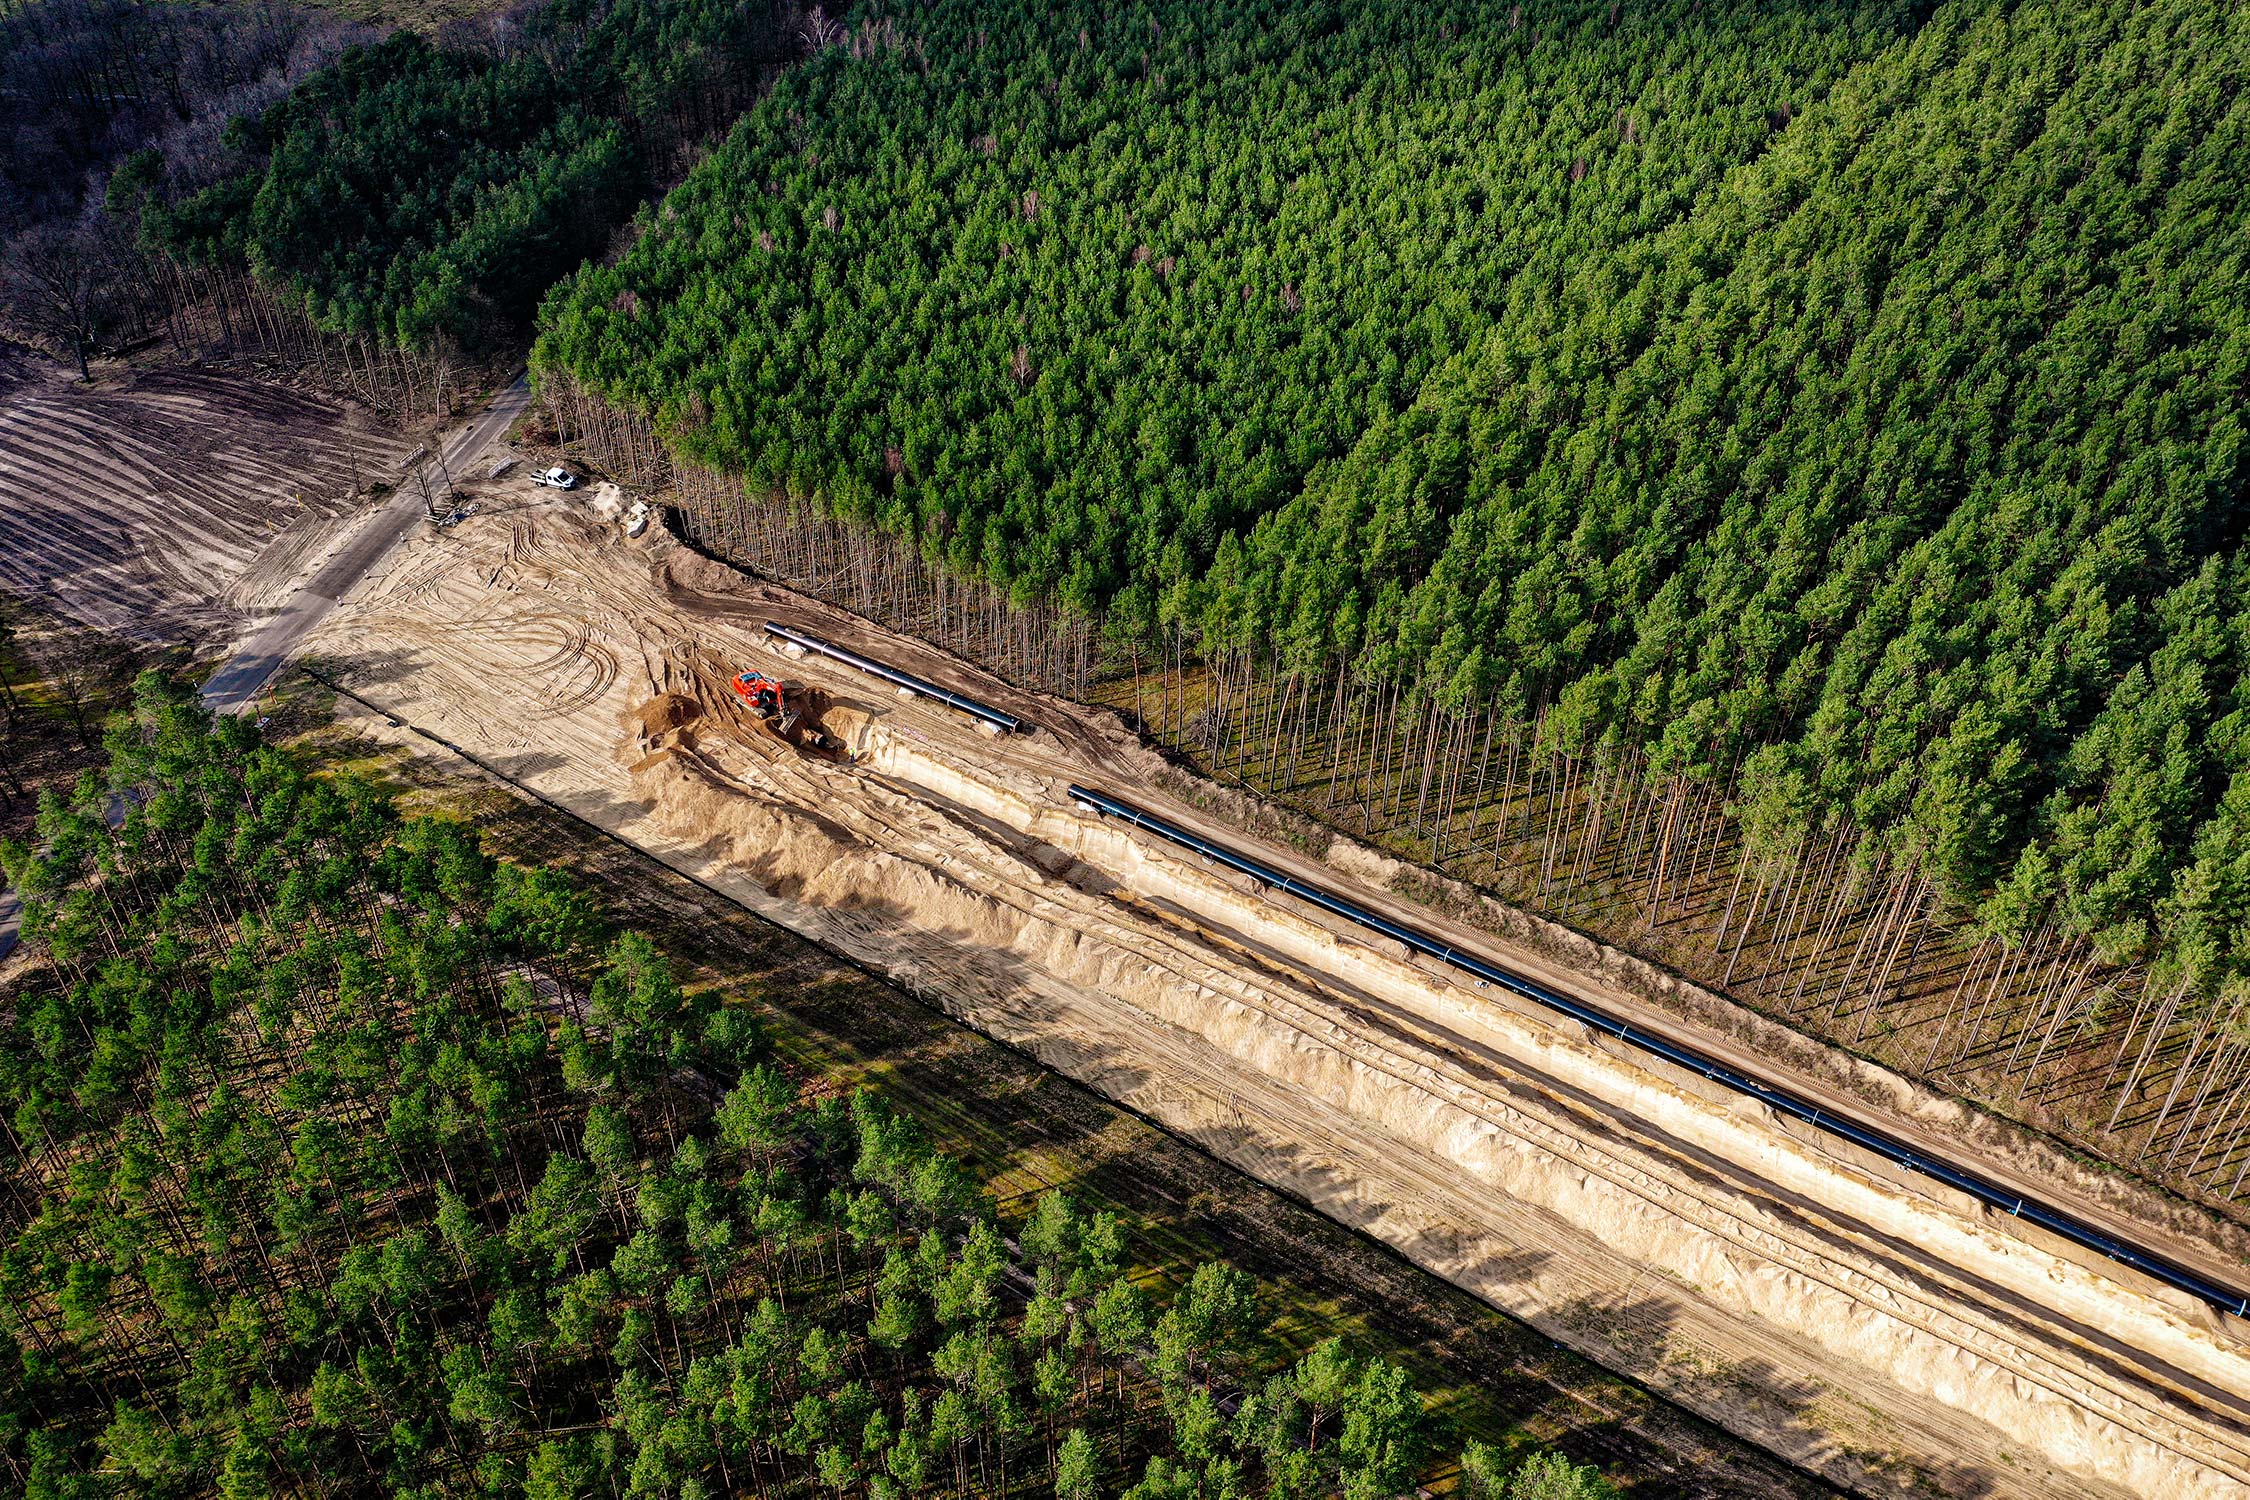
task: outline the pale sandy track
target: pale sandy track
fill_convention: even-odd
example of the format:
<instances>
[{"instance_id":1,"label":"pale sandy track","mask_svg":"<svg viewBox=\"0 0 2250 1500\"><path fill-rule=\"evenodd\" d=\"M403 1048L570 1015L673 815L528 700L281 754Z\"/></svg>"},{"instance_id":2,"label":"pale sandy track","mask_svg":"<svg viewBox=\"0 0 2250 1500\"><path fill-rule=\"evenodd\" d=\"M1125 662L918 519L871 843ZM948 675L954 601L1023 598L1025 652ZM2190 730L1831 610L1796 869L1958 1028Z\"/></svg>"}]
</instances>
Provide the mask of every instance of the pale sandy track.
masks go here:
<instances>
[{"instance_id":1,"label":"pale sandy track","mask_svg":"<svg viewBox=\"0 0 2250 1500\"><path fill-rule=\"evenodd\" d=\"M402 545L313 645L355 690L494 763L543 794L712 880L751 907L937 994L948 1008L1397 1246L1427 1266L1796 1461L1873 1493L2250 1495L2250 1346L2196 1305L1989 1216L1971 1205L1548 1019L1457 985L1069 807L1061 786L1091 776L1151 802L1175 776L1111 722L972 679L955 662L699 560L660 537L635 546L576 511L493 500L488 516ZM754 628L769 613L960 687L1042 725L1032 738L995 743L948 714L806 661L785 670L829 689L861 757L849 767L804 760L744 732L723 683L737 664L775 665ZM636 732L631 714L658 693L678 693L698 716L683 735ZM1327 862L1285 857L1327 884L1385 872L1380 860L1338 847ZM2029 1152L1999 1164L2051 1199L2078 1192ZM1617 1003L1643 1004L1605 977L1548 975ZM2082 1192L2073 1209L2123 1220L2135 1203ZM1444 920L1370 886L1353 894L1398 905L1424 927ZM2148 1231L2221 1265L2177 1223ZM1165 811L1239 841L1209 814L1169 801ZM1813 1073L1805 1081L1864 1103L1867 1091ZM1505 961L1552 971L1540 953L1516 947Z\"/></svg>"}]
</instances>

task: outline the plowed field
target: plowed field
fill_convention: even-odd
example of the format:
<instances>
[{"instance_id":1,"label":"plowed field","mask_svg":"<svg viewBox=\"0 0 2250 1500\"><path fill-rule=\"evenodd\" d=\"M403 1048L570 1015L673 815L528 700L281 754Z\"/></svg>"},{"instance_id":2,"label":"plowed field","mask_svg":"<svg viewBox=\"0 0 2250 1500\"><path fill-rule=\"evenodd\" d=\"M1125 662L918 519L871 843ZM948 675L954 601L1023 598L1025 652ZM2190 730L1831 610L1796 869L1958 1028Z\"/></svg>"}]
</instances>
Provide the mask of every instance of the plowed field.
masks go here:
<instances>
[{"instance_id":1,"label":"plowed field","mask_svg":"<svg viewBox=\"0 0 2250 1500\"><path fill-rule=\"evenodd\" d=\"M61 367L0 344L0 588L47 599L81 621L154 643L228 636L319 560L355 509L353 485L392 475L408 444L337 403L229 371L139 370L87 388Z\"/></svg>"}]
</instances>

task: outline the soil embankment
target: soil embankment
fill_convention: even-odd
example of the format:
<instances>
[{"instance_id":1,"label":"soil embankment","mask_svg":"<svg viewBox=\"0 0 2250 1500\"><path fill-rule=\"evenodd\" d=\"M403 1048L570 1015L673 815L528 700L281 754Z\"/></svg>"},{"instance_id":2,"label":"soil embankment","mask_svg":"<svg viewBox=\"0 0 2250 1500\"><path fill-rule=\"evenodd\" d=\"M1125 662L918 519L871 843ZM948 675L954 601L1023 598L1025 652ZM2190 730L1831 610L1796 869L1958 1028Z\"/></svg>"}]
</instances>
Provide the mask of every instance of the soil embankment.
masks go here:
<instances>
[{"instance_id":1,"label":"soil embankment","mask_svg":"<svg viewBox=\"0 0 2250 1500\"><path fill-rule=\"evenodd\" d=\"M2218 1497L2250 1492L2250 1347L2241 1324L1648 1059L1339 930L1323 916L1073 808L1061 788L1088 777L1157 803L1173 773L1103 717L1011 692L914 643L874 639L864 625L696 558L658 533L632 544L583 509L496 498L475 520L410 542L329 627L322 642L347 683L581 813L702 873L759 911L914 983L959 1014L1404 1251L1418 1262L1800 1463L1873 1494ZM841 670L767 654L756 625L771 614L1022 712L1041 727L1028 740L987 740L954 715ZM747 721L725 684L741 665L785 671L826 692L849 762L807 758ZM1487 940L1494 953L1612 1005L1632 1003L1627 968L1557 974L1539 952ZM2085 1211L2132 1215L2130 1195L2094 1204L2027 1145L2003 1166ZM1349 847L1273 854L1333 882L1403 874ZM1811 1069L1805 1086L1882 1094L1891 1084ZM1165 801L1166 811L1212 824L1212 812ZM1897 1096L1910 1127L1921 1102Z\"/></svg>"}]
</instances>

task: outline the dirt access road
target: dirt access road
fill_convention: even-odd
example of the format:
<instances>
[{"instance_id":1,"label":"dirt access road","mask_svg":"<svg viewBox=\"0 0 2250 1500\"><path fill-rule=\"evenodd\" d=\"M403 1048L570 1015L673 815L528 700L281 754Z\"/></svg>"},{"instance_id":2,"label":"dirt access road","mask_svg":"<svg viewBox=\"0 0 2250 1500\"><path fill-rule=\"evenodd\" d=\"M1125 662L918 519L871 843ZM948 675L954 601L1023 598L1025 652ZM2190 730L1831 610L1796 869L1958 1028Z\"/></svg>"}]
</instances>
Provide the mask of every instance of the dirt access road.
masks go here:
<instances>
[{"instance_id":1,"label":"dirt access road","mask_svg":"<svg viewBox=\"0 0 2250 1500\"><path fill-rule=\"evenodd\" d=\"M335 606L417 523L426 521L426 506L416 487L401 483L389 501L373 513L318 572L306 580L278 613L255 628L205 682L202 693L205 704L217 713L235 712L246 706L326 619ZM525 409L529 399L528 374L520 374L459 431L441 443L443 466L457 477L466 474L487 449Z\"/></svg>"},{"instance_id":2,"label":"dirt access road","mask_svg":"<svg viewBox=\"0 0 2250 1500\"><path fill-rule=\"evenodd\" d=\"M1108 716L1015 692L935 653L714 565L657 534L635 544L588 510L515 491L452 532L426 529L390 554L309 646L357 692L773 919L902 980L972 1025L1079 1079L1575 1347L1802 1466L1869 1494L2238 1496L2250 1493L2250 1349L2239 1325L2127 1273L1521 1003L1477 991L1069 804L1069 781L1099 783L1240 843L1259 809L1170 769ZM844 671L767 656L758 622L778 617L1024 715L1039 732L1004 742ZM777 666L826 691L849 762L807 760L739 719L725 678L749 663ZM1647 1007L1631 969L1589 948L1578 962L1502 912L1476 941L1486 952L1616 1011ZM2036 1142L1975 1140L1979 1152L2050 1200L2089 1214L2148 1214L2191 1250L2189 1226L2044 1156ZM1421 876L1344 840L1298 837L1296 869L1432 927L1439 915L1400 898ZM1890 1097L1901 1124L1943 1130L1948 1104L1881 1079L1857 1079L1855 1098ZM1843 1086L1811 1067L1802 1091Z\"/></svg>"}]
</instances>

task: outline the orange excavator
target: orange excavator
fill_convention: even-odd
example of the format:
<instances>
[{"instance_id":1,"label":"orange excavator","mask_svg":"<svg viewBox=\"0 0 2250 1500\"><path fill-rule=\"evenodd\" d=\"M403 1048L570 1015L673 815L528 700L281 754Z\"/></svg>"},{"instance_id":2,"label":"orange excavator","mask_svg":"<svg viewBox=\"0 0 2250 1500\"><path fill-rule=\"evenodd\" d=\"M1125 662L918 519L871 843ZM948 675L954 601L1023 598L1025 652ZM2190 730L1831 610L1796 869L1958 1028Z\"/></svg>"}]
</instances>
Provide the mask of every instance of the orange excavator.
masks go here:
<instances>
[{"instance_id":1,"label":"orange excavator","mask_svg":"<svg viewBox=\"0 0 2250 1500\"><path fill-rule=\"evenodd\" d=\"M736 674L732 682L733 688L745 701L758 718L772 725L785 737L801 718L801 710L788 704L785 683L753 669Z\"/></svg>"},{"instance_id":2,"label":"orange excavator","mask_svg":"<svg viewBox=\"0 0 2250 1500\"><path fill-rule=\"evenodd\" d=\"M815 722L819 712L812 693L801 684L790 684L754 669L739 672L730 683L755 718L786 743L832 756L842 748Z\"/></svg>"}]
</instances>

